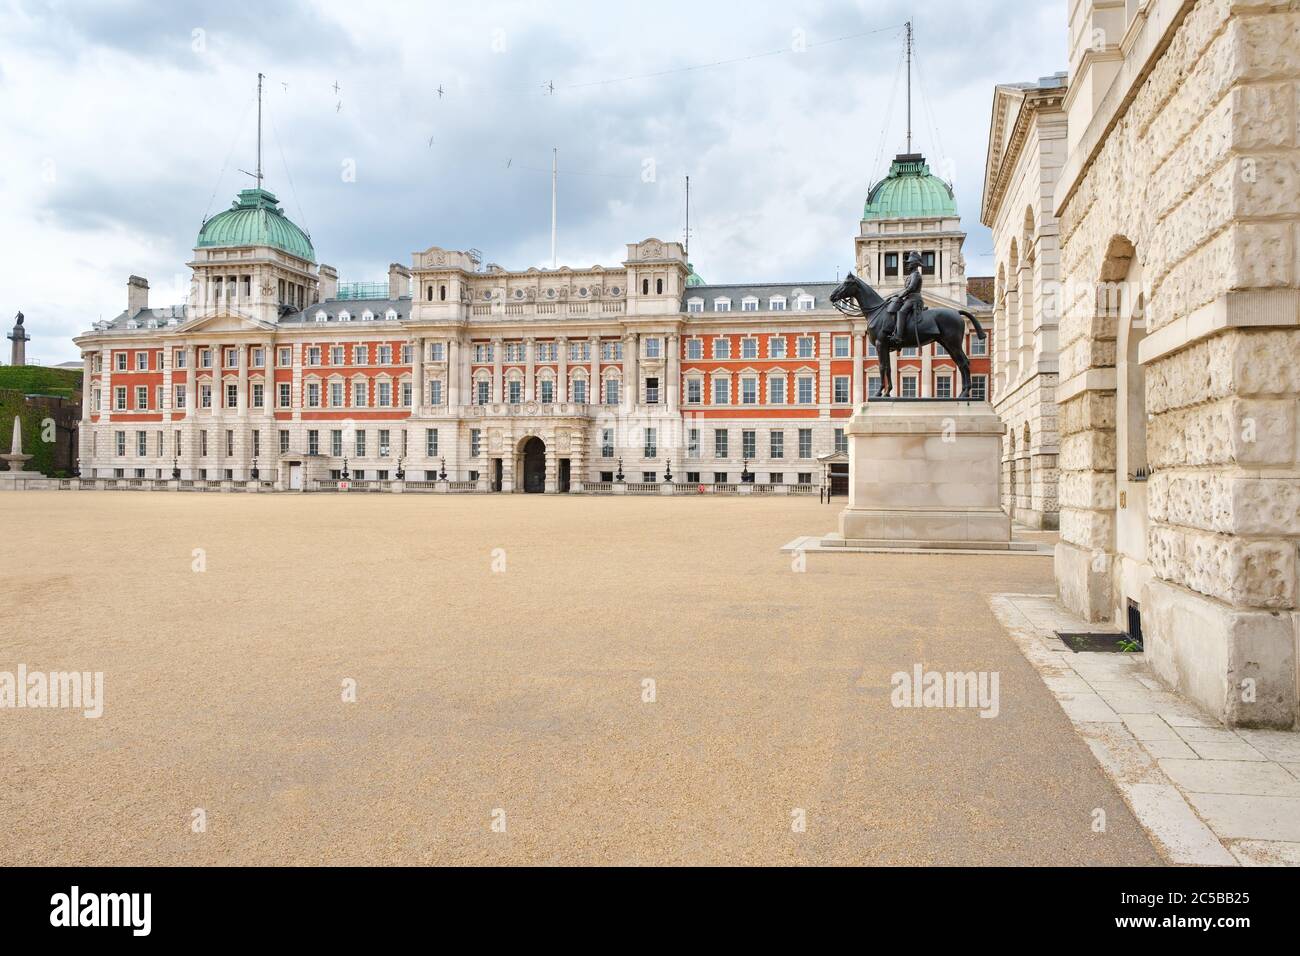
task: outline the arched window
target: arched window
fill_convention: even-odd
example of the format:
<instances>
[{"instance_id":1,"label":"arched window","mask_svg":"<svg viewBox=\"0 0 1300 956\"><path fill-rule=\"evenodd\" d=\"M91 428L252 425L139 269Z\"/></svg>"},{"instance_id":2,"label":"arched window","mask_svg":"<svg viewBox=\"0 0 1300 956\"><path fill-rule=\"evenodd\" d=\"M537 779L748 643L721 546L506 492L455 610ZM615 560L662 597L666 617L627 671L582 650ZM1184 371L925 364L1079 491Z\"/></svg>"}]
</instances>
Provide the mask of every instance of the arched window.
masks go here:
<instances>
[{"instance_id":1,"label":"arched window","mask_svg":"<svg viewBox=\"0 0 1300 956\"><path fill-rule=\"evenodd\" d=\"M649 278L643 279L642 286L642 295L649 295Z\"/></svg>"},{"instance_id":2,"label":"arched window","mask_svg":"<svg viewBox=\"0 0 1300 956\"><path fill-rule=\"evenodd\" d=\"M426 292L426 301L433 301L433 285L428 285Z\"/></svg>"},{"instance_id":3,"label":"arched window","mask_svg":"<svg viewBox=\"0 0 1300 956\"><path fill-rule=\"evenodd\" d=\"M445 301L447 293L447 288L445 284L441 284L439 288L439 295L440 301Z\"/></svg>"},{"instance_id":4,"label":"arched window","mask_svg":"<svg viewBox=\"0 0 1300 956\"><path fill-rule=\"evenodd\" d=\"M656 279L656 294L663 294L663 279Z\"/></svg>"}]
</instances>

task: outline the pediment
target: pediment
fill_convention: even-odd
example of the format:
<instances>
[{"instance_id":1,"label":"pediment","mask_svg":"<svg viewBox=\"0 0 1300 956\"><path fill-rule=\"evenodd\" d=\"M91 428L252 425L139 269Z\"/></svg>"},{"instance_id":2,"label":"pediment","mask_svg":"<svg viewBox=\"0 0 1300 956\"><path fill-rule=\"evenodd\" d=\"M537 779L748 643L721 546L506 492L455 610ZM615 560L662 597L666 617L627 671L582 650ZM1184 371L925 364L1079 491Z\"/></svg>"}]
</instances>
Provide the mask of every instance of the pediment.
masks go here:
<instances>
[{"instance_id":1,"label":"pediment","mask_svg":"<svg viewBox=\"0 0 1300 956\"><path fill-rule=\"evenodd\" d=\"M200 317L183 325L167 329L170 333L187 335L200 331L207 333L230 333L253 332L261 333L274 332L276 327L272 324L236 314L228 313Z\"/></svg>"}]
</instances>

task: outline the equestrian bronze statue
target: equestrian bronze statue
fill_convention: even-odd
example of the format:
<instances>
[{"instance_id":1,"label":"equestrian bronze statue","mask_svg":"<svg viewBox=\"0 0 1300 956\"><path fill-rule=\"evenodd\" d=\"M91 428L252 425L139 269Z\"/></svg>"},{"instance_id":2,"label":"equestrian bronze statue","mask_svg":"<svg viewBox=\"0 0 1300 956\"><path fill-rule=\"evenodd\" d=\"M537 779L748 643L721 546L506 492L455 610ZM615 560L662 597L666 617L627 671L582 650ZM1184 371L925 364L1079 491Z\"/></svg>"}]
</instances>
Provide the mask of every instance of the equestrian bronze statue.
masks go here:
<instances>
[{"instance_id":1,"label":"equestrian bronze statue","mask_svg":"<svg viewBox=\"0 0 1300 956\"><path fill-rule=\"evenodd\" d=\"M893 388L890 353L905 348L922 346L937 341L955 362L962 376L962 388L957 399L968 399L971 387L970 363L963 346L966 326L963 317L970 320L979 339L986 339L986 333L974 315L962 309L940 308L924 308L921 298L921 260L917 253L907 255L908 281L903 291L883 299L872 287L850 272L830 296L832 304L845 315L866 317L868 335L878 354L881 372L881 396L891 396Z\"/></svg>"}]
</instances>

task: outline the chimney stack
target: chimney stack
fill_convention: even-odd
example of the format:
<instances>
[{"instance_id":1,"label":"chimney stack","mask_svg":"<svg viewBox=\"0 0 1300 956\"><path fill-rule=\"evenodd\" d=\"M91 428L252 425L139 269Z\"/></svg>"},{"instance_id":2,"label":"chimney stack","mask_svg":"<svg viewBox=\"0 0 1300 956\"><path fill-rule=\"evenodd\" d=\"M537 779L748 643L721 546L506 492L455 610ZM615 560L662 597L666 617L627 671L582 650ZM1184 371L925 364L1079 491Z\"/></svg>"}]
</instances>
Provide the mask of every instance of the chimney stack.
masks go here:
<instances>
[{"instance_id":1,"label":"chimney stack","mask_svg":"<svg viewBox=\"0 0 1300 956\"><path fill-rule=\"evenodd\" d=\"M319 281L318 285L319 291L319 301L326 301L336 299L338 294L338 272L333 266L321 264L318 270Z\"/></svg>"},{"instance_id":2,"label":"chimney stack","mask_svg":"<svg viewBox=\"0 0 1300 956\"><path fill-rule=\"evenodd\" d=\"M411 276L409 268L397 263L392 263L389 267L389 299L397 299L411 296Z\"/></svg>"},{"instance_id":3,"label":"chimney stack","mask_svg":"<svg viewBox=\"0 0 1300 956\"><path fill-rule=\"evenodd\" d=\"M127 311L127 318L133 317L143 310L148 309L149 291L149 284L147 279L138 276L132 275L127 279L127 292L128 296Z\"/></svg>"}]
</instances>

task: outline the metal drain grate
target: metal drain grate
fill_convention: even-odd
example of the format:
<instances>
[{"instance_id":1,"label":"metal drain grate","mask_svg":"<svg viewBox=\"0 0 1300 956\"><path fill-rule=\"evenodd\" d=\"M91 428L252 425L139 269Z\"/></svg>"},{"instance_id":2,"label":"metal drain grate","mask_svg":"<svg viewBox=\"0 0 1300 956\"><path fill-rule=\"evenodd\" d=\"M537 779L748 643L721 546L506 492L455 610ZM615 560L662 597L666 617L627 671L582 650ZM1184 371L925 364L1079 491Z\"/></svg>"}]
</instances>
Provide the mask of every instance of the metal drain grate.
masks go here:
<instances>
[{"instance_id":1,"label":"metal drain grate","mask_svg":"<svg viewBox=\"0 0 1300 956\"><path fill-rule=\"evenodd\" d=\"M1059 632L1055 634L1072 652L1120 653L1141 651L1141 645L1133 643L1126 634L1119 632Z\"/></svg>"}]
</instances>

